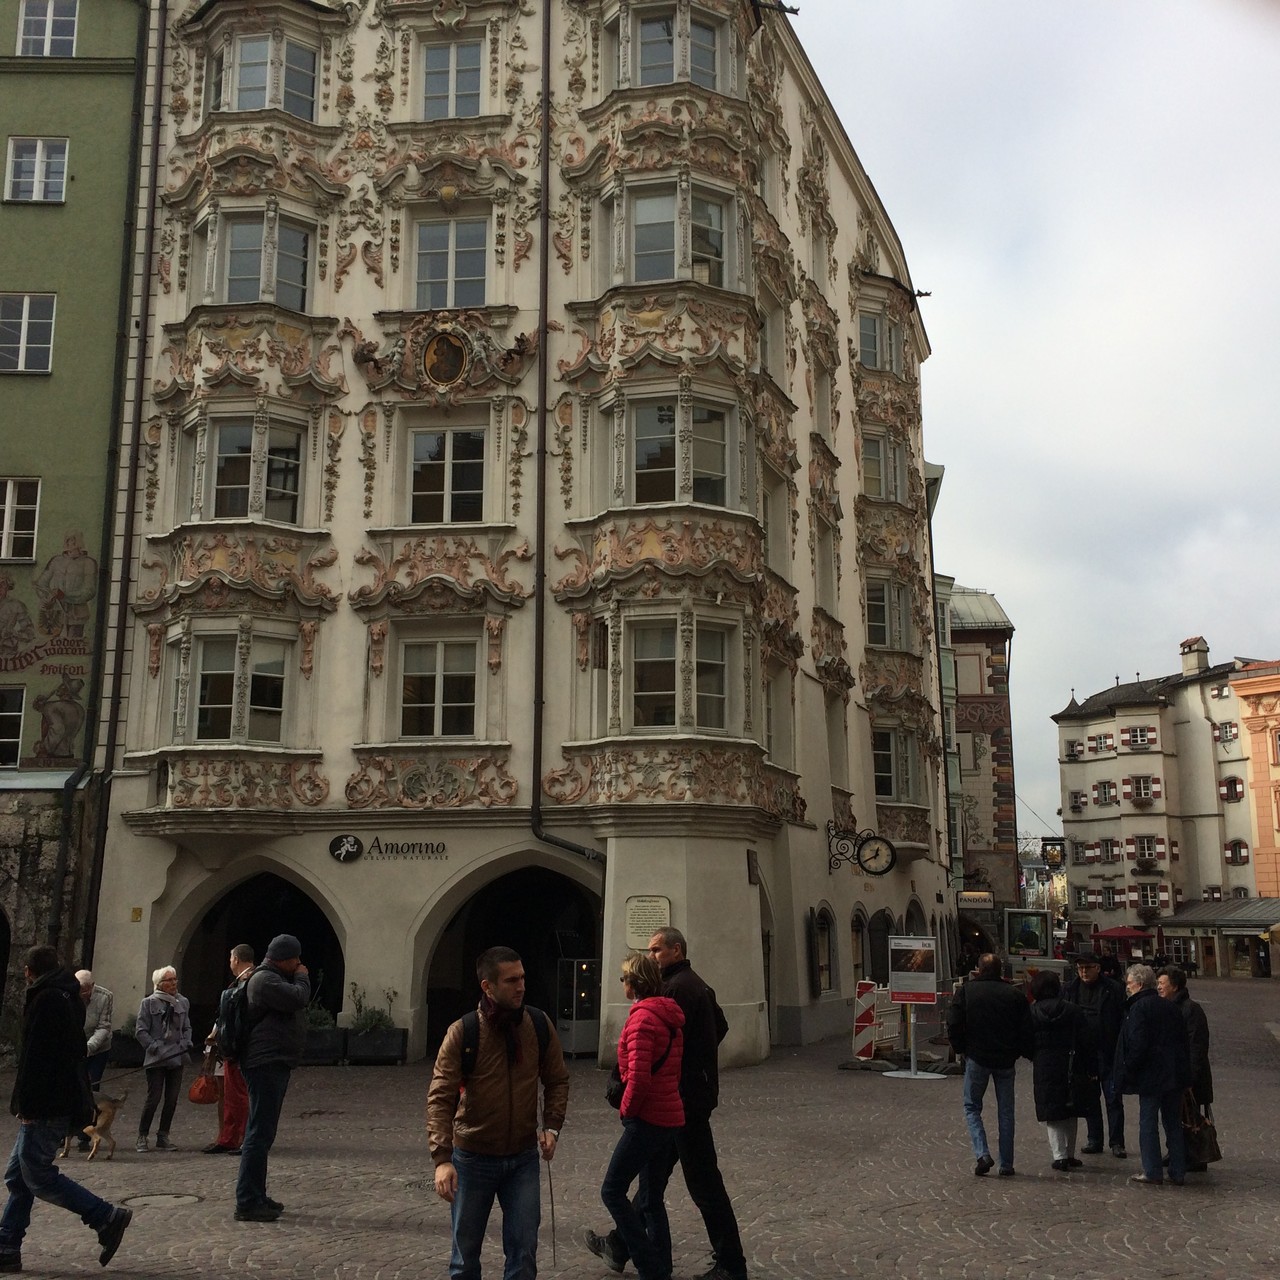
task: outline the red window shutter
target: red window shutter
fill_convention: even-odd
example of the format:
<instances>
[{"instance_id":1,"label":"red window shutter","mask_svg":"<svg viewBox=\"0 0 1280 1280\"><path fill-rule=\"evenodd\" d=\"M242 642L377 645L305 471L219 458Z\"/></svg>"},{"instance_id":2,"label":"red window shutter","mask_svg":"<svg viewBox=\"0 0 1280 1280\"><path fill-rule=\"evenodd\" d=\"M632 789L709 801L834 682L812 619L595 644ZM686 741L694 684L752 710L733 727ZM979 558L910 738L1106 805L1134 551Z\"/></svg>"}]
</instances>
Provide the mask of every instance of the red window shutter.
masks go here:
<instances>
[{"instance_id":1,"label":"red window shutter","mask_svg":"<svg viewBox=\"0 0 1280 1280\"><path fill-rule=\"evenodd\" d=\"M1171 844L1170 861L1178 861L1180 856L1179 849L1179 841L1172 841Z\"/></svg>"},{"instance_id":2,"label":"red window shutter","mask_svg":"<svg viewBox=\"0 0 1280 1280\"><path fill-rule=\"evenodd\" d=\"M1092 801L1096 806L1099 802L1099 788L1097 782L1092 785Z\"/></svg>"},{"instance_id":3,"label":"red window shutter","mask_svg":"<svg viewBox=\"0 0 1280 1280\"><path fill-rule=\"evenodd\" d=\"M1114 738L1112 734L1108 733L1106 736L1106 746L1108 750L1114 749Z\"/></svg>"},{"instance_id":4,"label":"red window shutter","mask_svg":"<svg viewBox=\"0 0 1280 1280\"><path fill-rule=\"evenodd\" d=\"M1132 800L1133 792L1131 777L1124 777L1122 780L1122 798L1127 801Z\"/></svg>"},{"instance_id":5,"label":"red window shutter","mask_svg":"<svg viewBox=\"0 0 1280 1280\"><path fill-rule=\"evenodd\" d=\"M1149 726L1147 730L1149 746L1155 747L1158 743L1157 726Z\"/></svg>"},{"instance_id":6,"label":"red window shutter","mask_svg":"<svg viewBox=\"0 0 1280 1280\"><path fill-rule=\"evenodd\" d=\"M1219 782L1218 789L1219 795L1222 800L1228 800L1230 788L1229 786L1229 780L1224 779Z\"/></svg>"},{"instance_id":7,"label":"red window shutter","mask_svg":"<svg viewBox=\"0 0 1280 1280\"><path fill-rule=\"evenodd\" d=\"M1136 839L1131 836L1126 838L1126 856L1128 860L1136 860Z\"/></svg>"},{"instance_id":8,"label":"red window shutter","mask_svg":"<svg viewBox=\"0 0 1280 1280\"><path fill-rule=\"evenodd\" d=\"M1089 753L1094 753L1098 750L1097 743L1097 738L1093 735L1089 735L1087 739L1087 748Z\"/></svg>"},{"instance_id":9,"label":"red window shutter","mask_svg":"<svg viewBox=\"0 0 1280 1280\"><path fill-rule=\"evenodd\" d=\"M1162 798L1161 778L1153 776L1151 784L1151 792L1153 800Z\"/></svg>"},{"instance_id":10,"label":"red window shutter","mask_svg":"<svg viewBox=\"0 0 1280 1280\"><path fill-rule=\"evenodd\" d=\"M1159 885L1158 894L1159 906L1163 908L1168 908L1171 904L1170 887L1163 883Z\"/></svg>"},{"instance_id":11,"label":"red window shutter","mask_svg":"<svg viewBox=\"0 0 1280 1280\"><path fill-rule=\"evenodd\" d=\"M1097 844L1086 844L1085 857L1086 863L1096 863L1099 859L1099 852Z\"/></svg>"},{"instance_id":12,"label":"red window shutter","mask_svg":"<svg viewBox=\"0 0 1280 1280\"><path fill-rule=\"evenodd\" d=\"M1126 747L1130 745L1130 729L1126 727L1121 729L1121 745Z\"/></svg>"},{"instance_id":13,"label":"red window shutter","mask_svg":"<svg viewBox=\"0 0 1280 1280\"><path fill-rule=\"evenodd\" d=\"M1131 908L1137 908L1140 900L1138 887L1136 884L1128 886L1128 901Z\"/></svg>"},{"instance_id":14,"label":"red window shutter","mask_svg":"<svg viewBox=\"0 0 1280 1280\"><path fill-rule=\"evenodd\" d=\"M1250 855L1248 845L1242 842L1240 849L1240 862L1244 864L1248 863L1250 859Z\"/></svg>"},{"instance_id":15,"label":"red window shutter","mask_svg":"<svg viewBox=\"0 0 1280 1280\"><path fill-rule=\"evenodd\" d=\"M1155 843L1157 859L1163 860L1167 857L1166 850L1166 843L1164 837L1157 837Z\"/></svg>"},{"instance_id":16,"label":"red window shutter","mask_svg":"<svg viewBox=\"0 0 1280 1280\"><path fill-rule=\"evenodd\" d=\"M1175 905L1180 905L1183 900L1183 889L1179 886L1175 886L1174 891L1174 897Z\"/></svg>"},{"instance_id":17,"label":"red window shutter","mask_svg":"<svg viewBox=\"0 0 1280 1280\"><path fill-rule=\"evenodd\" d=\"M1222 741L1222 731L1221 726L1215 723L1212 727L1212 737L1214 742L1218 742Z\"/></svg>"}]
</instances>

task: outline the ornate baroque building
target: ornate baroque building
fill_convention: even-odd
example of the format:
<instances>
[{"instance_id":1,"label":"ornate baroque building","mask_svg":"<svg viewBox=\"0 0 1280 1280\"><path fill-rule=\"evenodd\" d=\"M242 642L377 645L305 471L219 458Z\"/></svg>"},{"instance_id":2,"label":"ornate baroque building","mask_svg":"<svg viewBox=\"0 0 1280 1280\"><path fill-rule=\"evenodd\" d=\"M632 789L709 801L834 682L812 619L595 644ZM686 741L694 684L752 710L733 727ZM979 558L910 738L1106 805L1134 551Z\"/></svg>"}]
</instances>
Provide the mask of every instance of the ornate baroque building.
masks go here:
<instances>
[{"instance_id":1,"label":"ornate baroque building","mask_svg":"<svg viewBox=\"0 0 1280 1280\"><path fill-rule=\"evenodd\" d=\"M606 980L578 996L608 1045L624 1013L612 975L622 954L668 920L683 929L730 1017L729 1062L849 1027L854 979L884 969L888 932L934 933L949 965L945 803L919 389L927 342L895 231L783 16L744 0L647 4L592 0L211 0L170 7L156 79L154 220L138 244L151 316L141 330L137 454L122 480L121 545L133 548L128 616L117 636L127 673L98 931L99 965L117 992L139 993L152 965L175 959L198 1006L217 992L227 944L291 923L325 974L321 997L347 1020L354 1000L384 998L419 1054L468 1001L475 952L500 940L522 949L534 1002L569 1012L556 958L600 959ZM833 858L859 830L889 837L897 860L874 875Z\"/></svg>"}]
</instances>

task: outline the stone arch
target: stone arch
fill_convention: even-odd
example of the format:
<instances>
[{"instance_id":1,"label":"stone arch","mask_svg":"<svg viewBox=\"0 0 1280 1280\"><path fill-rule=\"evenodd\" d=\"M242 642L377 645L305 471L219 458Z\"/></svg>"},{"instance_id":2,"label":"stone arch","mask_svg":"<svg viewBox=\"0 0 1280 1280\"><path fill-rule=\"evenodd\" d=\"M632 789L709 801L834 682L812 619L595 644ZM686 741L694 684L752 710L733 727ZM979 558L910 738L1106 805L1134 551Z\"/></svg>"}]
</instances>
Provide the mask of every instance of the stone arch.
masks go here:
<instances>
[{"instance_id":1,"label":"stone arch","mask_svg":"<svg viewBox=\"0 0 1280 1280\"><path fill-rule=\"evenodd\" d=\"M928 931L924 911L919 899L914 894L909 901L906 910L903 925L905 935L914 937L925 936Z\"/></svg>"}]
</instances>

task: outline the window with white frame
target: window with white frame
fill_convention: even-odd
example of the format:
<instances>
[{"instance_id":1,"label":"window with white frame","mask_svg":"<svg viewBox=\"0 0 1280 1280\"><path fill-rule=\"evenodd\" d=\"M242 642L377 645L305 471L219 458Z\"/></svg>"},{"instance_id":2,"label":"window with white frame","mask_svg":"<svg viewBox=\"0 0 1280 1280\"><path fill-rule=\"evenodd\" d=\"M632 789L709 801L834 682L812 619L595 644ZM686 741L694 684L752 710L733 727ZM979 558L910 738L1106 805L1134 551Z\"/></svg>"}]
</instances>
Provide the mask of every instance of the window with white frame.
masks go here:
<instances>
[{"instance_id":1,"label":"window with white frame","mask_svg":"<svg viewBox=\"0 0 1280 1280\"><path fill-rule=\"evenodd\" d=\"M936 602L936 626L939 644L940 648L948 648L951 644L950 604L946 601L939 598Z\"/></svg>"},{"instance_id":2,"label":"window with white frame","mask_svg":"<svg viewBox=\"0 0 1280 1280\"><path fill-rule=\"evenodd\" d=\"M55 294L0 293L0 372L50 372L56 303Z\"/></svg>"},{"instance_id":3,"label":"window with white frame","mask_svg":"<svg viewBox=\"0 0 1280 1280\"><path fill-rule=\"evenodd\" d=\"M1120 860L1121 856L1119 841L1114 838L1101 838L1098 843L1099 849L1099 861L1104 862L1116 862Z\"/></svg>"},{"instance_id":4,"label":"window with white frame","mask_svg":"<svg viewBox=\"0 0 1280 1280\"><path fill-rule=\"evenodd\" d=\"M10 687L0 687L0 768L17 768L20 760L25 690L22 686Z\"/></svg>"},{"instance_id":5,"label":"window with white frame","mask_svg":"<svg viewBox=\"0 0 1280 1280\"><path fill-rule=\"evenodd\" d=\"M1136 858L1154 859L1157 854L1156 837L1152 835L1140 835L1133 837L1135 853Z\"/></svg>"},{"instance_id":6,"label":"window with white frame","mask_svg":"<svg viewBox=\"0 0 1280 1280\"><path fill-rule=\"evenodd\" d=\"M679 406L674 400L637 401L630 409L631 433L630 465L633 500L637 504L677 501L681 493L691 493L693 501L727 507L736 488L732 468L737 417L724 407L696 401L689 410L692 447L686 461L676 449ZM682 473L687 464L688 476Z\"/></svg>"},{"instance_id":7,"label":"window with white frame","mask_svg":"<svg viewBox=\"0 0 1280 1280\"><path fill-rule=\"evenodd\" d=\"M793 759L793 718L792 677L789 669L784 666L771 666L766 675L764 690L764 745L767 757L775 764L784 768L790 767Z\"/></svg>"},{"instance_id":8,"label":"window with white frame","mask_svg":"<svg viewBox=\"0 0 1280 1280\"><path fill-rule=\"evenodd\" d=\"M304 428L274 421L268 425L261 451L256 448L254 423L249 417L214 420L210 425L209 457L212 465L212 517L222 519L254 516L289 524L299 524L301 508ZM250 510L255 489L263 494L263 507L261 513Z\"/></svg>"},{"instance_id":9,"label":"window with white frame","mask_svg":"<svg viewBox=\"0 0 1280 1280\"><path fill-rule=\"evenodd\" d=\"M692 476L693 500L723 507L727 502L728 464L728 447L727 415L723 410L695 404L692 410L693 433Z\"/></svg>"},{"instance_id":10,"label":"window with white frame","mask_svg":"<svg viewBox=\"0 0 1280 1280\"><path fill-rule=\"evenodd\" d=\"M813 430L829 444L833 435L832 386L831 374L820 361L815 360L811 368L813 392Z\"/></svg>"},{"instance_id":11,"label":"window with white frame","mask_svg":"<svg viewBox=\"0 0 1280 1280\"><path fill-rule=\"evenodd\" d=\"M867 581L867 641L870 646L909 650L911 638L910 611L910 595L907 587L900 582L871 579Z\"/></svg>"},{"instance_id":12,"label":"window with white frame","mask_svg":"<svg viewBox=\"0 0 1280 1280\"><path fill-rule=\"evenodd\" d=\"M409 639L402 645L401 660L400 736L404 738L474 737L476 733L478 678L478 642L470 638Z\"/></svg>"},{"instance_id":13,"label":"window with white frame","mask_svg":"<svg viewBox=\"0 0 1280 1280\"><path fill-rule=\"evenodd\" d=\"M1244 865L1249 862L1249 848L1246 841L1236 839L1227 843L1225 851L1225 859L1228 865L1237 866Z\"/></svg>"},{"instance_id":14,"label":"window with white frame","mask_svg":"<svg viewBox=\"0 0 1280 1280\"><path fill-rule=\"evenodd\" d=\"M1134 775L1132 779L1132 796L1135 801L1150 801L1154 798L1153 779L1148 775Z\"/></svg>"},{"instance_id":15,"label":"window with white frame","mask_svg":"<svg viewBox=\"0 0 1280 1280\"><path fill-rule=\"evenodd\" d=\"M1103 906L1107 909L1115 909L1125 906L1125 891L1116 887L1106 886L1103 890Z\"/></svg>"},{"instance_id":16,"label":"window with white frame","mask_svg":"<svg viewBox=\"0 0 1280 1280\"><path fill-rule=\"evenodd\" d=\"M814 550L815 558L814 569L816 602L818 606L833 616L838 605L838 578L836 564L836 547L834 526L824 517L816 512L813 514L814 530Z\"/></svg>"},{"instance_id":17,"label":"window with white frame","mask_svg":"<svg viewBox=\"0 0 1280 1280\"><path fill-rule=\"evenodd\" d=\"M816 914L814 930L815 960L818 992L828 992L834 989L832 938L832 919L824 909Z\"/></svg>"},{"instance_id":18,"label":"window with white frame","mask_svg":"<svg viewBox=\"0 0 1280 1280\"><path fill-rule=\"evenodd\" d=\"M23 0L17 53L21 56L52 57L73 57L75 52L78 0Z\"/></svg>"},{"instance_id":19,"label":"window with white frame","mask_svg":"<svg viewBox=\"0 0 1280 1280\"><path fill-rule=\"evenodd\" d=\"M886 501L902 502L906 494L906 482L902 446L884 436L864 435L862 444L863 492L869 498Z\"/></svg>"},{"instance_id":20,"label":"window with white frame","mask_svg":"<svg viewBox=\"0 0 1280 1280\"><path fill-rule=\"evenodd\" d=\"M1114 781L1104 781L1096 783L1097 795L1096 803L1100 805L1109 805L1117 802L1117 789Z\"/></svg>"},{"instance_id":21,"label":"window with white frame","mask_svg":"<svg viewBox=\"0 0 1280 1280\"><path fill-rule=\"evenodd\" d=\"M1083 841L1075 840L1069 840L1071 851L1071 860L1073 865L1085 865L1088 861L1088 847Z\"/></svg>"},{"instance_id":22,"label":"window with white frame","mask_svg":"<svg viewBox=\"0 0 1280 1280\"><path fill-rule=\"evenodd\" d=\"M229 44L230 64L227 58L228 46L219 47L209 58L207 73L207 96L210 110L250 111L276 107L296 117L309 121L315 118L318 51L309 44L284 36L280 55L283 73L279 81L278 97L273 93L270 73L273 37L267 34L247 34L236 38Z\"/></svg>"},{"instance_id":23,"label":"window with white frame","mask_svg":"<svg viewBox=\"0 0 1280 1280\"><path fill-rule=\"evenodd\" d=\"M721 202L694 193L691 200L691 246L692 278L700 283L723 287L725 280L725 205Z\"/></svg>"},{"instance_id":24,"label":"window with white frame","mask_svg":"<svg viewBox=\"0 0 1280 1280\"><path fill-rule=\"evenodd\" d=\"M410 452L409 496L410 520L412 524L481 522L484 516L487 432L481 427L460 427L445 429L414 429L409 432Z\"/></svg>"},{"instance_id":25,"label":"window with white frame","mask_svg":"<svg viewBox=\"0 0 1280 1280\"><path fill-rule=\"evenodd\" d=\"M197 742L231 742L279 744L283 739L289 661L293 645L284 638L255 634L246 645L234 634L198 634L193 645L189 708L181 707L181 672L175 696L175 733L178 737L179 712L187 712L188 739Z\"/></svg>"},{"instance_id":26,"label":"window with white frame","mask_svg":"<svg viewBox=\"0 0 1280 1280\"><path fill-rule=\"evenodd\" d=\"M676 274L676 229L674 192L666 191L649 194L637 194L631 202L632 220L632 243L631 276L637 282L673 279Z\"/></svg>"},{"instance_id":27,"label":"window with white frame","mask_svg":"<svg viewBox=\"0 0 1280 1280\"><path fill-rule=\"evenodd\" d=\"M910 802L915 799L918 764L916 760L916 746L914 736L905 730L875 728L872 733L872 745L874 788L877 799L889 801Z\"/></svg>"},{"instance_id":28,"label":"window with white frame","mask_svg":"<svg viewBox=\"0 0 1280 1280\"><path fill-rule=\"evenodd\" d=\"M882 312L860 311L858 315L858 326L859 340L858 351L860 364L866 368L887 371L901 376L903 351L901 325L890 321Z\"/></svg>"},{"instance_id":29,"label":"window with white frame","mask_svg":"<svg viewBox=\"0 0 1280 1280\"><path fill-rule=\"evenodd\" d=\"M674 728L677 723L677 708L683 697L682 681L686 678L677 661L677 626L674 620L635 622L629 629L632 684L632 725L636 730ZM729 689L732 634L730 628L699 618L695 624L693 642L692 701L697 731L723 732L730 727Z\"/></svg>"},{"instance_id":30,"label":"window with white frame","mask_svg":"<svg viewBox=\"0 0 1280 1280\"><path fill-rule=\"evenodd\" d=\"M480 40L466 40L450 43L429 43L423 49L424 71L423 118L428 121L479 116L481 109L481 60L482 46Z\"/></svg>"},{"instance_id":31,"label":"window with white frame","mask_svg":"<svg viewBox=\"0 0 1280 1280\"><path fill-rule=\"evenodd\" d=\"M675 80L682 53L686 55L690 82L715 91L721 78L720 60L723 41L721 29L708 15L693 14L686 34L681 31L674 9L636 9L633 13L630 35L631 51L630 83L642 86L672 84Z\"/></svg>"},{"instance_id":32,"label":"window with white frame","mask_svg":"<svg viewBox=\"0 0 1280 1280\"><path fill-rule=\"evenodd\" d=\"M1073 896L1074 906L1078 909L1087 910L1090 906L1090 890L1086 887L1075 887L1073 891Z\"/></svg>"},{"instance_id":33,"label":"window with white frame","mask_svg":"<svg viewBox=\"0 0 1280 1280\"><path fill-rule=\"evenodd\" d=\"M687 268L681 267L677 254L677 203L674 189L660 187L635 189L629 196L629 216L630 220L628 278L638 283L686 278L724 288L730 275L727 230L732 224L731 203L713 192L694 189L691 193L688 213L689 225L690 262Z\"/></svg>"},{"instance_id":34,"label":"window with white frame","mask_svg":"<svg viewBox=\"0 0 1280 1280\"><path fill-rule=\"evenodd\" d=\"M675 499L677 488L676 442L676 402L640 403L632 408L633 464L633 489L635 503L669 502Z\"/></svg>"},{"instance_id":35,"label":"window with white frame","mask_svg":"<svg viewBox=\"0 0 1280 1280\"><path fill-rule=\"evenodd\" d=\"M766 563L770 569L785 576L790 566L791 528L789 490L784 478L769 465L763 467L761 499L761 519Z\"/></svg>"},{"instance_id":36,"label":"window with white frame","mask_svg":"<svg viewBox=\"0 0 1280 1280\"><path fill-rule=\"evenodd\" d=\"M844 699L838 694L827 694L824 698L824 708L829 776L832 785L838 787L849 787L848 724Z\"/></svg>"},{"instance_id":37,"label":"window with white frame","mask_svg":"<svg viewBox=\"0 0 1280 1280\"><path fill-rule=\"evenodd\" d=\"M1243 780L1238 777L1230 777L1222 780L1219 785L1219 789L1222 799L1228 802L1238 802L1244 799L1245 791Z\"/></svg>"},{"instance_id":38,"label":"window with white frame","mask_svg":"<svg viewBox=\"0 0 1280 1280\"><path fill-rule=\"evenodd\" d=\"M312 238L310 229L282 218L275 222L275 253L263 254L269 228L264 214L229 215L219 227L222 257L218 300L228 303L271 301L284 308L298 312L306 311L309 289ZM265 267L274 258L274 274L269 276Z\"/></svg>"},{"instance_id":39,"label":"window with white frame","mask_svg":"<svg viewBox=\"0 0 1280 1280\"><path fill-rule=\"evenodd\" d=\"M1143 883L1138 886L1139 890L1139 905L1143 907L1159 907L1159 885L1154 883Z\"/></svg>"},{"instance_id":40,"label":"window with white frame","mask_svg":"<svg viewBox=\"0 0 1280 1280\"><path fill-rule=\"evenodd\" d=\"M64 138L24 137L11 137L9 140L4 198L9 201L40 203L62 203L65 199L68 141Z\"/></svg>"},{"instance_id":41,"label":"window with white frame","mask_svg":"<svg viewBox=\"0 0 1280 1280\"><path fill-rule=\"evenodd\" d=\"M29 561L34 559L41 483L38 478L0 478L0 560L12 560Z\"/></svg>"},{"instance_id":42,"label":"window with white frame","mask_svg":"<svg viewBox=\"0 0 1280 1280\"><path fill-rule=\"evenodd\" d=\"M416 307L420 310L484 307L486 302L487 248L488 218L459 218L442 221L419 222L416 228L417 259L416 282Z\"/></svg>"},{"instance_id":43,"label":"window with white frame","mask_svg":"<svg viewBox=\"0 0 1280 1280\"><path fill-rule=\"evenodd\" d=\"M1152 740L1151 729L1146 726L1132 726L1129 731L1129 747L1144 747L1150 745Z\"/></svg>"},{"instance_id":44,"label":"window with white frame","mask_svg":"<svg viewBox=\"0 0 1280 1280\"><path fill-rule=\"evenodd\" d=\"M1237 740L1239 736L1239 730L1236 722L1225 722L1214 726L1214 740L1222 742L1232 742Z\"/></svg>"}]
</instances>

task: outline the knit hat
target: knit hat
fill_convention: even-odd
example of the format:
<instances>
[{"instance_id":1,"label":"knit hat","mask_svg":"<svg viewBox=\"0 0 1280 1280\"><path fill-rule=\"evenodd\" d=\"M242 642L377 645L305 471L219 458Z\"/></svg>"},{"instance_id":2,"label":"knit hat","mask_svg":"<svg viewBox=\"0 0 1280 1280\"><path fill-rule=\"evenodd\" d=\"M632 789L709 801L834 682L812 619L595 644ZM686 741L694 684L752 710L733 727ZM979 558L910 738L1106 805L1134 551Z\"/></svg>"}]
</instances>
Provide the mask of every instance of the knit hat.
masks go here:
<instances>
[{"instance_id":1,"label":"knit hat","mask_svg":"<svg viewBox=\"0 0 1280 1280\"><path fill-rule=\"evenodd\" d=\"M301 956L301 944L295 936L286 934L281 934L272 939L266 951L265 958L270 961L279 961L297 958Z\"/></svg>"}]
</instances>

